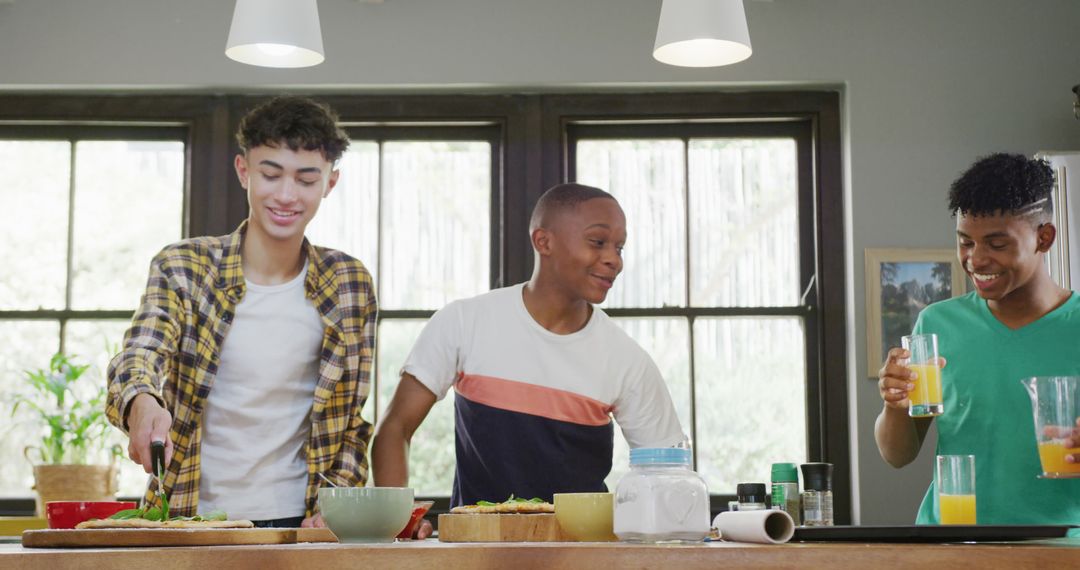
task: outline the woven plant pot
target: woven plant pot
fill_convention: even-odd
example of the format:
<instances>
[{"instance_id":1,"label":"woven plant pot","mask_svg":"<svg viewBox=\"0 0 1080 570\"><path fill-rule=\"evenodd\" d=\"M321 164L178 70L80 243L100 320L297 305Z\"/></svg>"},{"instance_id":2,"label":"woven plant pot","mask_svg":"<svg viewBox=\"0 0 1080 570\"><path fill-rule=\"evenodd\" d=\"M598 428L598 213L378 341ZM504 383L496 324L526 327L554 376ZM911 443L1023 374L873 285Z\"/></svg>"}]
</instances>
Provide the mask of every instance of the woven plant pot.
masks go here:
<instances>
[{"instance_id":1,"label":"woven plant pot","mask_svg":"<svg viewBox=\"0 0 1080 570\"><path fill-rule=\"evenodd\" d=\"M34 488L37 492L36 505L37 517L45 517L44 504L50 501L114 501L118 488L118 472L115 462L110 465L76 465L72 464L38 465L33 467L35 482Z\"/></svg>"}]
</instances>

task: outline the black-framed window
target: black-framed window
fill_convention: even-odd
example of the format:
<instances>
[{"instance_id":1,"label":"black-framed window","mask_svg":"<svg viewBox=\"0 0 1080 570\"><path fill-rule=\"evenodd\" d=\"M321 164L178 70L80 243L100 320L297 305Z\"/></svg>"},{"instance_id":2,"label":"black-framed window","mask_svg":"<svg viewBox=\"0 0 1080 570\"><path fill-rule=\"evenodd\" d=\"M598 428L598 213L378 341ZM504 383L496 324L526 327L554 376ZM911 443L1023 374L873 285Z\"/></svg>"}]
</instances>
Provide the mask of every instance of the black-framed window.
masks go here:
<instances>
[{"instance_id":1,"label":"black-framed window","mask_svg":"<svg viewBox=\"0 0 1080 570\"><path fill-rule=\"evenodd\" d=\"M11 214L0 230L0 262L5 268L5 278L0 284L0 374L4 379L0 394L29 394L24 371L47 368L51 355L58 351L91 366L78 397L88 397L101 386L92 380L103 378L108 359L119 344L144 287L149 260L161 247L182 237L185 217L186 151L187 130L184 126L123 124L103 125L63 125L26 123L0 126L0 171L5 173L6 184L0 186L0 196ZM0 445L0 496L23 495L33 482L30 464L23 460L23 447L40 445L33 421L22 414L15 416ZM141 468L124 464L120 471L120 489L124 494L137 494L145 481ZM107 449L97 452L98 460L107 461ZM32 448L26 455L33 461L40 457Z\"/></svg>"},{"instance_id":2,"label":"black-framed window","mask_svg":"<svg viewBox=\"0 0 1080 570\"><path fill-rule=\"evenodd\" d=\"M795 305L754 306L750 303L729 303L711 306L612 308L612 316L643 318L756 322L801 319L804 344L806 458L812 461L826 461L834 464L835 519L841 524L851 521L851 471L848 426L843 207L838 93L770 91L725 93L703 92L628 94L624 93L551 95L540 98L544 185L571 180L577 175L576 140L584 135L630 138L648 133L655 138L742 137L728 127L746 129L757 138L794 137L797 142L799 267L799 298ZM737 463L747 460L746 451L769 447L753 445L718 450L723 461ZM712 487L714 509L722 509L732 496L732 482L719 481L720 488ZM742 347L730 350L720 364L755 356ZM709 445L697 417L685 423L695 425L698 452ZM770 474L755 467L753 481L767 481ZM713 414L708 407L696 406L695 414ZM759 440L773 439L771 432L755 434ZM731 333L710 337L736 339ZM759 465L775 459L756 458ZM687 280L693 288L693 267ZM700 341L695 336L694 351L699 350ZM695 361L687 369L702 369ZM699 215L690 205L689 215ZM671 357L653 350L664 359Z\"/></svg>"},{"instance_id":3,"label":"black-framed window","mask_svg":"<svg viewBox=\"0 0 1080 570\"><path fill-rule=\"evenodd\" d=\"M812 142L809 121L780 120L631 122L575 121L566 125L568 178L604 188L621 201L629 227L622 281L602 307L655 358L666 379L682 423L692 440L696 468L716 495L730 495L739 482L767 482L771 462L804 463L815 451L808 430L807 385L818 380L805 355L817 351L817 336L805 321L818 307L809 294L814 273ZM627 446L618 436L618 460L609 480L609 487L625 472Z\"/></svg>"}]
</instances>

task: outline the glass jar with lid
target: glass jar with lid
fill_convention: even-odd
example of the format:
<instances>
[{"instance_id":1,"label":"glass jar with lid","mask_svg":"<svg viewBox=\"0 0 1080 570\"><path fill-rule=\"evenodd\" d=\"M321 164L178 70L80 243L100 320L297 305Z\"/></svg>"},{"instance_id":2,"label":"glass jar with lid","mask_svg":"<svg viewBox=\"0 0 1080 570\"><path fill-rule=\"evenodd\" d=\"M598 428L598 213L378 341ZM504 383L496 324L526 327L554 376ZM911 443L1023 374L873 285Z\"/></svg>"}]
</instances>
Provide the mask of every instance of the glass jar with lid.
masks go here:
<instances>
[{"instance_id":1,"label":"glass jar with lid","mask_svg":"<svg viewBox=\"0 0 1080 570\"><path fill-rule=\"evenodd\" d=\"M634 542L701 541L708 535L710 523L709 495L704 479L691 468L691 451L684 448L642 448L630 450L630 470L618 483L615 496L614 519L614 532L620 540Z\"/></svg>"}]
</instances>

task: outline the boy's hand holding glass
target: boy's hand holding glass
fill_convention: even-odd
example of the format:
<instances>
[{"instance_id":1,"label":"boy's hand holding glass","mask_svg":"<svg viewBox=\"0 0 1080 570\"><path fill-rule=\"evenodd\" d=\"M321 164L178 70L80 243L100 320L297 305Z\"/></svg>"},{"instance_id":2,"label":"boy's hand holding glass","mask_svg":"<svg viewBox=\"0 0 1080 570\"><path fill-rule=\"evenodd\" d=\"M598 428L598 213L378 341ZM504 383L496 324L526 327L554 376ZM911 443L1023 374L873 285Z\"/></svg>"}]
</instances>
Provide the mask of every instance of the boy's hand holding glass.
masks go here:
<instances>
[{"instance_id":1,"label":"boy's hand holding glass","mask_svg":"<svg viewBox=\"0 0 1080 570\"><path fill-rule=\"evenodd\" d=\"M936 343L936 335L916 335L917 342L912 346L911 337L904 337L904 347L891 349L883 366L879 372L879 391L884 404L890 408L907 411L909 415L916 417L938 415L943 412L941 393L940 372L947 362L937 354ZM927 355L926 338L933 337L932 349ZM926 382L920 382L920 378L925 378Z\"/></svg>"}]
</instances>

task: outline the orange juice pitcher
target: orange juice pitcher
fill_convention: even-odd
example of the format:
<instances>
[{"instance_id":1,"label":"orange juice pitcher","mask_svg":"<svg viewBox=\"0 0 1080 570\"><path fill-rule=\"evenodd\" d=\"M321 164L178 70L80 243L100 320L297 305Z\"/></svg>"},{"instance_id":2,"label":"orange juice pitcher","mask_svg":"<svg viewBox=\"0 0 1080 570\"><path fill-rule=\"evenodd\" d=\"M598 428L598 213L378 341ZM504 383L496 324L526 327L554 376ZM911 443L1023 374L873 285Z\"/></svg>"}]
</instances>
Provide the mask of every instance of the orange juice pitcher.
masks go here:
<instances>
[{"instance_id":1,"label":"orange juice pitcher","mask_svg":"<svg viewBox=\"0 0 1080 570\"><path fill-rule=\"evenodd\" d=\"M1034 377L1022 380L1031 398L1035 428L1035 437L1042 468L1042 478L1080 478L1080 463L1070 463L1065 460L1067 455L1080 454L1080 447L1069 447L1068 439L1077 427L1077 420L1080 416L1080 377Z\"/></svg>"}]
</instances>

